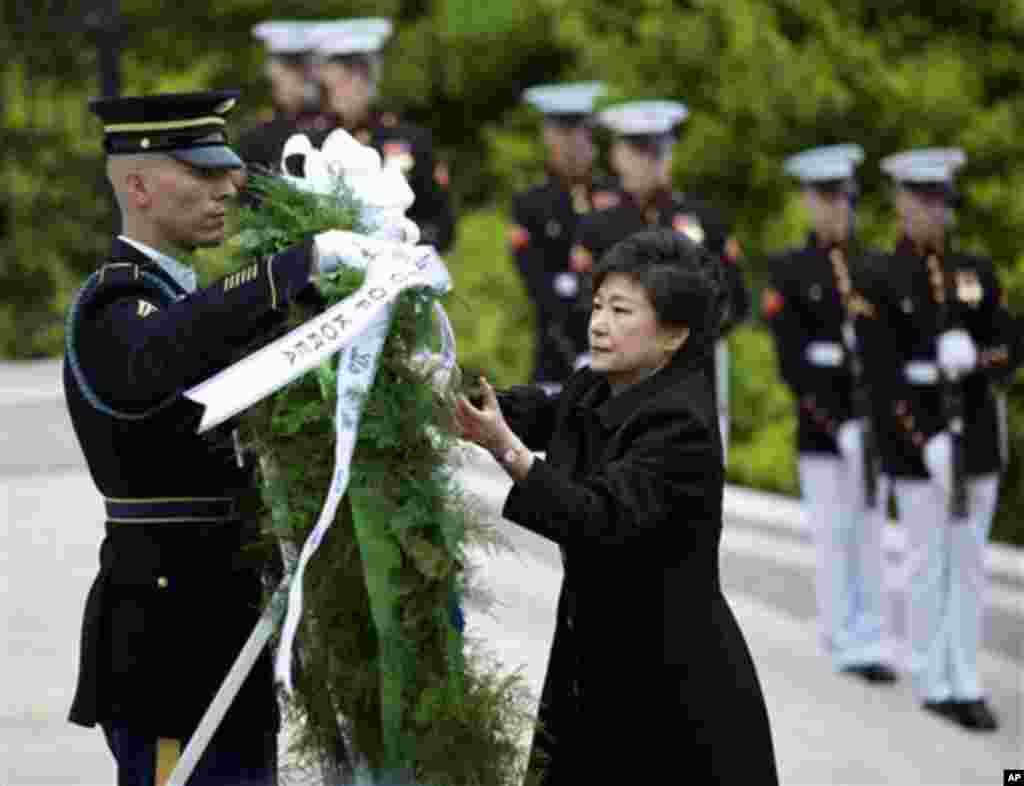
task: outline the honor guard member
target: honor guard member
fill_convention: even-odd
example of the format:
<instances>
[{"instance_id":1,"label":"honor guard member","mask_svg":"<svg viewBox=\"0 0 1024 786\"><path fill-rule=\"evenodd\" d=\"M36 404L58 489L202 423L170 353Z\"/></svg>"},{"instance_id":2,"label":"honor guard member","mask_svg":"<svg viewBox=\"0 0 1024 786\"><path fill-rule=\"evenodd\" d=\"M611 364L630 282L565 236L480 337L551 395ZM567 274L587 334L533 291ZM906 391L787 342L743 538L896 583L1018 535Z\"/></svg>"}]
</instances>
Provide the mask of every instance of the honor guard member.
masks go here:
<instances>
[{"instance_id":1,"label":"honor guard member","mask_svg":"<svg viewBox=\"0 0 1024 786\"><path fill-rule=\"evenodd\" d=\"M375 106L381 69L380 51L393 30L390 21L381 17L324 23L317 28L315 50L316 73L324 91L325 109L333 116L332 127L343 127L361 143L376 148L386 163L395 162L403 172L415 195L415 200L408 212L408 217L420 227L422 242L432 245L441 253L448 251L454 243L455 220L449 192L449 173L445 162L435 160L430 131L401 120L394 112L378 110ZM313 143L319 145L323 137L313 137Z\"/></svg>"},{"instance_id":2,"label":"honor guard member","mask_svg":"<svg viewBox=\"0 0 1024 786\"><path fill-rule=\"evenodd\" d=\"M570 375L587 351L589 307L583 308L579 297L581 274L569 268L570 251L579 220L596 208L607 208L620 200L613 180L607 177L594 177L593 167L595 155L591 124L594 101L605 89L600 82L579 82L535 86L524 91L523 99L543 115L543 138L547 152L547 180L513 196L509 243L510 249L534 307L536 324L534 365L531 381L554 390Z\"/></svg>"},{"instance_id":3,"label":"honor guard member","mask_svg":"<svg viewBox=\"0 0 1024 786\"><path fill-rule=\"evenodd\" d=\"M1012 375L1013 324L991 259L957 251L947 233L955 202L954 173L966 160L961 150L930 148L897 154L883 159L881 168L894 180L894 201L903 229L895 251L869 267L858 285L863 299L858 320L858 337L874 393L873 411L884 473L890 476L906 536L909 665L916 695L926 709L970 729L988 731L996 729L997 719L987 705L978 670L985 591L984 551L997 501L999 474L1002 464L993 384Z\"/></svg>"},{"instance_id":4,"label":"honor guard member","mask_svg":"<svg viewBox=\"0 0 1024 786\"><path fill-rule=\"evenodd\" d=\"M218 246L224 239L227 202L236 196L236 177L243 163L227 143L226 116L238 99L236 90L98 99L89 104L103 122L107 172L121 212L123 232L72 303L67 324L63 382L70 417L94 484L105 501L106 521L97 574L86 601L80 652L80 672L69 720L85 726L101 725L117 764L119 786L163 783L259 618L262 591L260 549L252 549L258 532L251 465L240 458L228 425L203 436L195 434L202 410L182 393L239 358L247 346L284 322L294 301L320 302L310 274L330 267L331 256L319 253L330 232L258 260L208 287L197 289L195 272L181 258L197 248ZM189 782L192 786L274 783L278 713L269 658L265 652L247 679Z\"/></svg>"},{"instance_id":5,"label":"honor guard member","mask_svg":"<svg viewBox=\"0 0 1024 786\"><path fill-rule=\"evenodd\" d=\"M896 681L883 641L884 624L882 528L885 520L874 483L874 457L871 452L867 392L854 336L856 309L852 280L857 277L860 258L854 242L855 168L865 157L860 146L851 144L813 148L786 159L784 170L802 185L804 202L813 222L805 246L780 253L770 260L770 283L762 295L762 314L772 331L781 375L797 402L799 473L801 492L816 546L816 593L821 641L835 668L875 683Z\"/></svg>"},{"instance_id":6,"label":"honor guard member","mask_svg":"<svg viewBox=\"0 0 1024 786\"><path fill-rule=\"evenodd\" d=\"M323 132L327 127L327 119L322 111L319 83L313 78L310 59L315 23L302 21L274 21L262 22L253 28L253 34L264 43L266 54L264 73L269 84L273 108L272 113L256 125L243 131L239 137L237 148L239 155L249 168L275 171L279 169L281 152L286 141L294 133Z\"/></svg>"},{"instance_id":7,"label":"honor guard member","mask_svg":"<svg viewBox=\"0 0 1024 786\"><path fill-rule=\"evenodd\" d=\"M534 85L523 92L523 100L540 112L543 118L543 138L547 152L547 180L513 196L509 246L535 310L535 354L531 381L554 394L578 366L587 360L590 305L580 301L580 273L569 268L570 251L579 221L595 209L608 207L620 201L613 179L594 176L593 165L596 153L591 126L594 102L606 89L600 81ZM551 757L554 743L564 730L563 710L565 698L554 691L565 682L560 676L573 672L570 653L563 647L554 646L549 656L545 691L540 700L539 727L534 737L529 765L530 771L543 771L545 761ZM557 615L560 624L567 619L568 612L564 598L560 594Z\"/></svg>"},{"instance_id":8,"label":"honor guard member","mask_svg":"<svg viewBox=\"0 0 1024 786\"><path fill-rule=\"evenodd\" d=\"M615 135L610 152L611 167L620 180L620 197L616 202L585 217L581 222L571 256L572 270L584 272L616 242L636 232L656 226L670 227L698 242L722 260L728 300L721 338L716 346L715 370L720 428L724 447L728 446L728 351L724 336L749 315L749 298L738 262L741 255L740 248L723 217L709 203L671 189L672 148L676 140L676 127L688 117L688 108L682 103L670 101L632 101L609 106L598 114L598 121Z\"/></svg>"}]
</instances>

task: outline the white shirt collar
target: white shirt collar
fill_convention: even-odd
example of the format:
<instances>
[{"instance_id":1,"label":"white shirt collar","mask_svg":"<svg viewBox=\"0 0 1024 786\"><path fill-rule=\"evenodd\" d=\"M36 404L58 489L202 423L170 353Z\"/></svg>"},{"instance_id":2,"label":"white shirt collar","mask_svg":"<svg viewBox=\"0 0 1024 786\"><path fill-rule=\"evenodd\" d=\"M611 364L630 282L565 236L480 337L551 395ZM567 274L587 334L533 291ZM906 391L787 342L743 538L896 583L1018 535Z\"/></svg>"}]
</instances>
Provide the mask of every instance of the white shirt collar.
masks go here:
<instances>
[{"instance_id":1,"label":"white shirt collar","mask_svg":"<svg viewBox=\"0 0 1024 786\"><path fill-rule=\"evenodd\" d=\"M194 270L171 257L147 245L120 234L119 239L132 246L155 262L187 292L191 294L197 290L197 276Z\"/></svg>"}]
</instances>

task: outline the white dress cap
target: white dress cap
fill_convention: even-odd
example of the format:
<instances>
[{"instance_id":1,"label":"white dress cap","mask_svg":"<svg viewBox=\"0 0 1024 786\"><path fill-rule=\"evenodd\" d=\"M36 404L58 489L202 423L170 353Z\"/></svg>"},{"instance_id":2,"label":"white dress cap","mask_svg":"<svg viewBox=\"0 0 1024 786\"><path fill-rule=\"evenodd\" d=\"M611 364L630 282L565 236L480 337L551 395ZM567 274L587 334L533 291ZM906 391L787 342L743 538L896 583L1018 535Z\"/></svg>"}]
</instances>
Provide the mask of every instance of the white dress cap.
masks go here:
<instances>
[{"instance_id":1,"label":"white dress cap","mask_svg":"<svg viewBox=\"0 0 1024 786\"><path fill-rule=\"evenodd\" d=\"M299 54L311 51L313 47L312 36L316 23L305 21L270 20L253 26L252 34L263 42L269 54Z\"/></svg>"},{"instance_id":2,"label":"white dress cap","mask_svg":"<svg viewBox=\"0 0 1024 786\"><path fill-rule=\"evenodd\" d=\"M929 184L947 184L951 182L956 171L966 163L966 154L960 148L921 148L891 155L881 160L880 165L883 171L899 182Z\"/></svg>"},{"instance_id":3,"label":"white dress cap","mask_svg":"<svg viewBox=\"0 0 1024 786\"><path fill-rule=\"evenodd\" d=\"M377 53L392 34L392 24L388 18L374 17L324 22L317 25L313 33L313 47L318 55L325 57L359 54Z\"/></svg>"},{"instance_id":4,"label":"white dress cap","mask_svg":"<svg viewBox=\"0 0 1024 786\"><path fill-rule=\"evenodd\" d=\"M604 93L605 85L601 82L568 82L532 86L523 92L523 100L545 115L587 115L592 114L596 98Z\"/></svg>"},{"instance_id":5,"label":"white dress cap","mask_svg":"<svg viewBox=\"0 0 1024 786\"><path fill-rule=\"evenodd\" d=\"M669 134L677 125L685 120L689 113L687 107L681 102L652 100L653 101L634 101L617 104L602 110L598 116L598 122L620 135L627 136L655 136Z\"/></svg>"},{"instance_id":6,"label":"white dress cap","mask_svg":"<svg viewBox=\"0 0 1024 786\"><path fill-rule=\"evenodd\" d=\"M864 160L864 151L858 144L839 144L808 149L786 159L784 163L784 172L802 182L816 182L846 180L853 177L856 166Z\"/></svg>"}]
</instances>

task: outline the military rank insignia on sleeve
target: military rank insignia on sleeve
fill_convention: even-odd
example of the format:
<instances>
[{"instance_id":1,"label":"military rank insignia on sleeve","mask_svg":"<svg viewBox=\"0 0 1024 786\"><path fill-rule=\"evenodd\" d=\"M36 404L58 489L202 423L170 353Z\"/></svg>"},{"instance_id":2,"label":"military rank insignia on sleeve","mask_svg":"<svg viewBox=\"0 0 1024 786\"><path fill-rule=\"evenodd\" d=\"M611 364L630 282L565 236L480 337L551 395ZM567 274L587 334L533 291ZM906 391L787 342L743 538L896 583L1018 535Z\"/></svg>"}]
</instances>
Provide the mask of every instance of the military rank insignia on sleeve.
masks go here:
<instances>
[{"instance_id":1,"label":"military rank insignia on sleeve","mask_svg":"<svg viewBox=\"0 0 1024 786\"><path fill-rule=\"evenodd\" d=\"M144 318L159 310L157 306L147 300L139 299L136 313L139 318Z\"/></svg>"}]
</instances>

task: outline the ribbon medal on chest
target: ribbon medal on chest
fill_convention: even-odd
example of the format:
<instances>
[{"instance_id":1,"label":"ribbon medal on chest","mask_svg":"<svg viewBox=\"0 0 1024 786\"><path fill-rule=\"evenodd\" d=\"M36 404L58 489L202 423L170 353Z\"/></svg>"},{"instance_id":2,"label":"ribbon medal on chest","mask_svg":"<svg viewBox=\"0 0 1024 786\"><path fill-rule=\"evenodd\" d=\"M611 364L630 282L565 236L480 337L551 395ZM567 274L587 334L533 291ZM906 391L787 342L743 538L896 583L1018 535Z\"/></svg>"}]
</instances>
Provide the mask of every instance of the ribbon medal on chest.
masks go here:
<instances>
[{"instance_id":1,"label":"ribbon medal on chest","mask_svg":"<svg viewBox=\"0 0 1024 786\"><path fill-rule=\"evenodd\" d=\"M702 244L705 237L705 233L699 220L694 214L684 214L680 213L673 216L672 226L675 231L685 235L695 243Z\"/></svg>"},{"instance_id":2,"label":"ribbon medal on chest","mask_svg":"<svg viewBox=\"0 0 1024 786\"><path fill-rule=\"evenodd\" d=\"M971 269L962 269L956 271L955 278L957 298L962 302L972 308L976 308L982 300L984 295L984 289L975 271Z\"/></svg>"}]
</instances>

